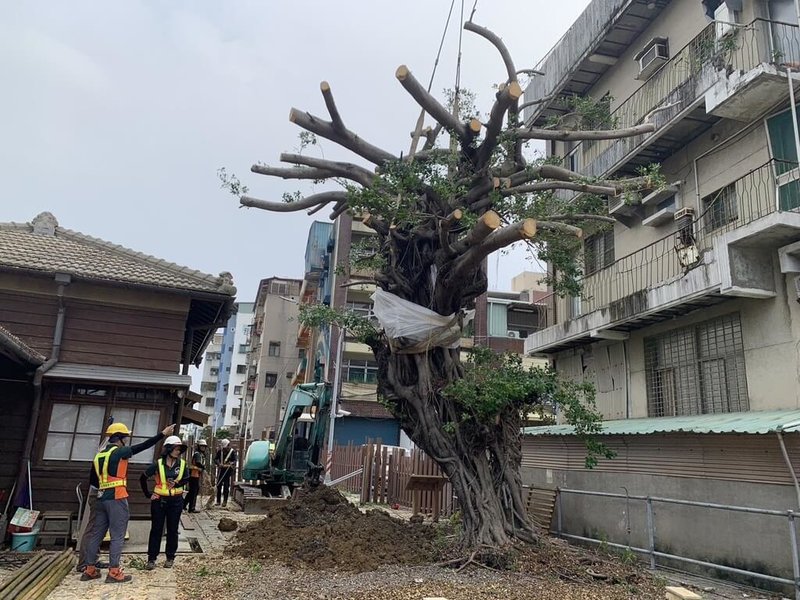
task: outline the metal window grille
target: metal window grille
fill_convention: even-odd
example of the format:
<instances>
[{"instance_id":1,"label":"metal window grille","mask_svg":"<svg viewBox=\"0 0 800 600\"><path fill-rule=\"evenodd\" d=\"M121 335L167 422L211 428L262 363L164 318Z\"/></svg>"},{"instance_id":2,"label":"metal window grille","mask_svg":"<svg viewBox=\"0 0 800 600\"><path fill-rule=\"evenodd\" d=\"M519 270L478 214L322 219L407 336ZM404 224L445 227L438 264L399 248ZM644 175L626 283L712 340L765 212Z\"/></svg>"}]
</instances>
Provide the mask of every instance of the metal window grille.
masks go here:
<instances>
[{"instance_id":1,"label":"metal window grille","mask_svg":"<svg viewBox=\"0 0 800 600\"><path fill-rule=\"evenodd\" d=\"M275 357L280 357L280 347L281 346L280 342L269 342L268 351L268 356Z\"/></svg>"},{"instance_id":2,"label":"metal window grille","mask_svg":"<svg viewBox=\"0 0 800 600\"><path fill-rule=\"evenodd\" d=\"M648 412L651 417L736 412L749 410L749 405L740 317L735 313L690 326L676 329L644 340Z\"/></svg>"},{"instance_id":3,"label":"metal window grille","mask_svg":"<svg viewBox=\"0 0 800 600\"><path fill-rule=\"evenodd\" d=\"M719 228L738 219L738 203L735 183L732 183L708 196L703 199L703 204L705 216L705 227L708 232Z\"/></svg>"},{"instance_id":4,"label":"metal window grille","mask_svg":"<svg viewBox=\"0 0 800 600\"><path fill-rule=\"evenodd\" d=\"M615 259L614 235L612 230L591 235L585 240L584 251L584 273L588 275L611 265Z\"/></svg>"}]
</instances>

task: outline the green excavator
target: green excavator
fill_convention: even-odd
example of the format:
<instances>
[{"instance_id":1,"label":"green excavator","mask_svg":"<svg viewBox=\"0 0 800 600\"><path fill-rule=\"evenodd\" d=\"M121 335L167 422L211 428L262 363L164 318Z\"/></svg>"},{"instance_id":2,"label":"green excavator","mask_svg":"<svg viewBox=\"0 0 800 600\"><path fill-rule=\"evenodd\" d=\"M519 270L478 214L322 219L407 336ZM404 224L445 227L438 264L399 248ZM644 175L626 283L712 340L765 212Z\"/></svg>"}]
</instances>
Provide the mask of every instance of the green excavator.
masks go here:
<instances>
[{"instance_id":1,"label":"green excavator","mask_svg":"<svg viewBox=\"0 0 800 600\"><path fill-rule=\"evenodd\" d=\"M327 383L298 384L290 395L274 445L274 449L270 452L271 441L254 441L247 452L242 472L243 479L247 482L238 484L244 496L243 506L248 513L248 500L252 501L259 497L269 499L285 499L289 497L293 489L304 484L319 485L324 468L319 462L329 425L332 400L332 386Z\"/></svg>"}]
</instances>

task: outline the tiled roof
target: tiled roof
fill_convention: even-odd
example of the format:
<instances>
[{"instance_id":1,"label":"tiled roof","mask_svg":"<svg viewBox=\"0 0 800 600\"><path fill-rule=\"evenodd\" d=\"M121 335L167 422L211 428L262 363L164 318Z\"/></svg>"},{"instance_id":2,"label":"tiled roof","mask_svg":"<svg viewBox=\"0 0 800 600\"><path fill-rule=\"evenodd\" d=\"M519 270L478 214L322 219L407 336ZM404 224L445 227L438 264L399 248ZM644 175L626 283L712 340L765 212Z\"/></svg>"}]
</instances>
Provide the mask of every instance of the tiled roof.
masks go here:
<instances>
[{"instance_id":1,"label":"tiled roof","mask_svg":"<svg viewBox=\"0 0 800 600\"><path fill-rule=\"evenodd\" d=\"M31 348L19 338L0 325L0 349L3 349L12 354L16 357L30 364L39 365L45 361L45 357L35 350Z\"/></svg>"},{"instance_id":2,"label":"tiled roof","mask_svg":"<svg viewBox=\"0 0 800 600\"><path fill-rule=\"evenodd\" d=\"M38 271L45 273L66 273L79 278L185 290L233 295L236 291L229 273L213 276L80 233L60 227L52 214L46 212L39 215L30 223L0 223L0 270L11 271L17 270Z\"/></svg>"}]
</instances>

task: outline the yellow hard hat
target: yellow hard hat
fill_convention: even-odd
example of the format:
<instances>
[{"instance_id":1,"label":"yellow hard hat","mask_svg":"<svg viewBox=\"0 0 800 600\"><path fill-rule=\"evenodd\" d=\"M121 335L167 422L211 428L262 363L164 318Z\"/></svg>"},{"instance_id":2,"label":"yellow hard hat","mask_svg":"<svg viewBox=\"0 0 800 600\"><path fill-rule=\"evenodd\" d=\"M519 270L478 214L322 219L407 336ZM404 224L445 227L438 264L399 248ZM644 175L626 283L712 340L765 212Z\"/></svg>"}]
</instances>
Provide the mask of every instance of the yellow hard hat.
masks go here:
<instances>
[{"instance_id":1,"label":"yellow hard hat","mask_svg":"<svg viewBox=\"0 0 800 600\"><path fill-rule=\"evenodd\" d=\"M116 434L120 434L130 436L131 432L128 428L124 423L116 422L109 425L106 431L106 435L110 436Z\"/></svg>"}]
</instances>

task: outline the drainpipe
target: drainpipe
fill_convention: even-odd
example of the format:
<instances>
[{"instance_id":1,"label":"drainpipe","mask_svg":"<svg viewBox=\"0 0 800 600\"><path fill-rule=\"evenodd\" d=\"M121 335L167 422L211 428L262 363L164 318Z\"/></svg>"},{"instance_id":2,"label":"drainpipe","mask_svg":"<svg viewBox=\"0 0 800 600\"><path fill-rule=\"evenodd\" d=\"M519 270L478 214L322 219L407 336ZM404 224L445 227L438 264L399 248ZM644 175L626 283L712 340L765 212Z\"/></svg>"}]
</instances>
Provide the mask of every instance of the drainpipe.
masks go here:
<instances>
[{"instance_id":1,"label":"drainpipe","mask_svg":"<svg viewBox=\"0 0 800 600\"><path fill-rule=\"evenodd\" d=\"M17 479L16 487L18 494L25 489L30 489L31 481L28 482L28 486L24 487L24 479L29 472L29 465L38 422L42 399L42 382L44 374L52 368L58 361L62 340L65 319L64 288L72 282L69 274L56 274L55 281L59 284L57 292L58 304L58 311L53 340L53 344L50 358L35 370L33 379L34 395L28 429ZM32 497L30 501L32 507Z\"/></svg>"},{"instance_id":2,"label":"drainpipe","mask_svg":"<svg viewBox=\"0 0 800 600\"><path fill-rule=\"evenodd\" d=\"M188 375L190 366L189 362L191 359L191 353L195 330L194 328L188 328L187 341L184 350L182 369L182 375ZM185 399L185 393L179 393L177 394L178 398L178 404L176 416L176 435L180 435L181 423L183 414Z\"/></svg>"},{"instance_id":3,"label":"drainpipe","mask_svg":"<svg viewBox=\"0 0 800 600\"><path fill-rule=\"evenodd\" d=\"M798 508L800 508L800 485L786 448L782 433L782 428L779 428L776 432L784 460L791 476L795 489L797 497Z\"/></svg>"}]
</instances>

